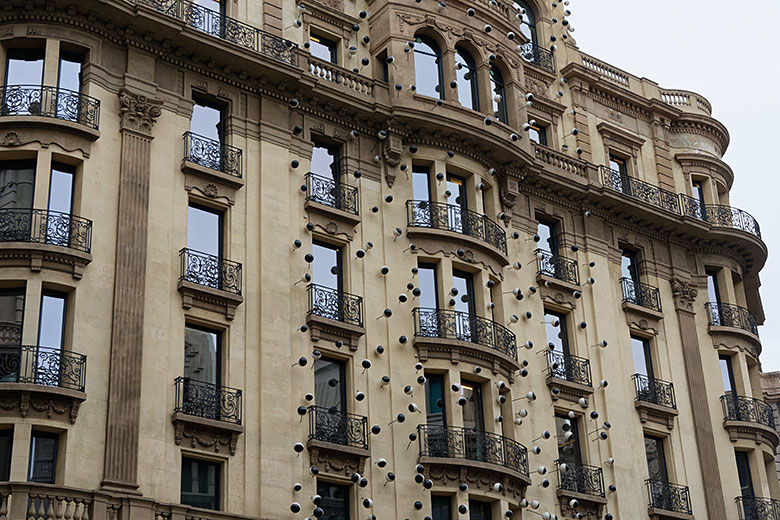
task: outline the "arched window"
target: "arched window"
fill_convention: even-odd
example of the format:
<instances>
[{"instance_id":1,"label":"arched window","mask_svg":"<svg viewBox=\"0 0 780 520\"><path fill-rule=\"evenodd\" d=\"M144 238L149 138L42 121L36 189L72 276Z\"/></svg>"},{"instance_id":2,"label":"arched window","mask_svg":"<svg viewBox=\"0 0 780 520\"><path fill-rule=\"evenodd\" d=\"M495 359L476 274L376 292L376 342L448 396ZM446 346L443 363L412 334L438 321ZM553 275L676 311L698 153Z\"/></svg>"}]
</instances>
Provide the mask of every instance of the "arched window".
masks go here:
<instances>
[{"instance_id":1,"label":"arched window","mask_svg":"<svg viewBox=\"0 0 780 520\"><path fill-rule=\"evenodd\" d=\"M508 121L505 95L506 91L503 76L495 65L490 68L490 77L493 94L493 107L494 117L498 120L504 123Z\"/></svg>"},{"instance_id":2,"label":"arched window","mask_svg":"<svg viewBox=\"0 0 780 520\"><path fill-rule=\"evenodd\" d=\"M442 87L443 79L441 51L435 41L428 37L424 36L417 36L415 42L414 50L415 60L415 73L416 91L423 95L444 99L444 91Z\"/></svg>"},{"instance_id":3,"label":"arched window","mask_svg":"<svg viewBox=\"0 0 780 520\"><path fill-rule=\"evenodd\" d=\"M535 45L537 45L537 37L534 12L532 10L524 0L514 0L513 4L518 13L518 19L521 23L520 30L527 40L531 42Z\"/></svg>"},{"instance_id":4,"label":"arched window","mask_svg":"<svg viewBox=\"0 0 780 520\"><path fill-rule=\"evenodd\" d=\"M456 55L455 55L458 90L458 99L461 105L479 112L478 86L476 63L472 57L467 51L460 47L456 47Z\"/></svg>"}]
</instances>

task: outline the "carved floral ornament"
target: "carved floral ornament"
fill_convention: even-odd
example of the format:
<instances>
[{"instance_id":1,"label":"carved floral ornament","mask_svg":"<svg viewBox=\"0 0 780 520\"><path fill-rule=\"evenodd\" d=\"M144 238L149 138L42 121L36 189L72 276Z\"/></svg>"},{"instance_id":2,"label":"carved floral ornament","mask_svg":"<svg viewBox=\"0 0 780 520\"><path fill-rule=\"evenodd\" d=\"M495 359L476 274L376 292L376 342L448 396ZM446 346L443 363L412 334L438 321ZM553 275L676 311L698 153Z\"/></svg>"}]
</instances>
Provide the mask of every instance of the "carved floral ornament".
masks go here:
<instances>
[{"instance_id":1,"label":"carved floral ornament","mask_svg":"<svg viewBox=\"0 0 780 520\"><path fill-rule=\"evenodd\" d=\"M143 95L131 93L123 89L119 94L120 100L120 111L122 127L148 134L151 134L152 129L157 119L162 113L161 107L162 101L152 100Z\"/></svg>"},{"instance_id":2,"label":"carved floral ornament","mask_svg":"<svg viewBox=\"0 0 780 520\"><path fill-rule=\"evenodd\" d=\"M675 303L678 308L688 309L692 309L695 300L698 294L698 289L694 287L688 282L675 278L670 281L673 295L675 299Z\"/></svg>"}]
</instances>

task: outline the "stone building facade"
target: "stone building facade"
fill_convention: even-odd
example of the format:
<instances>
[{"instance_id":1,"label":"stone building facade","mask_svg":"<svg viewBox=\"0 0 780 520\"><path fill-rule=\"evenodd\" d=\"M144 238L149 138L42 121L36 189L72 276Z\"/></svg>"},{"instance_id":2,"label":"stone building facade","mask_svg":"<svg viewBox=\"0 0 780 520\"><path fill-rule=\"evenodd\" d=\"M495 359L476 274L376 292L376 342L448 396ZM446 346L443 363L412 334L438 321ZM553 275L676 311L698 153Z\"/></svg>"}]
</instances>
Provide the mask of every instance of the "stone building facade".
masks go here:
<instances>
[{"instance_id":1,"label":"stone building facade","mask_svg":"<svg viewBox=\"0 0 780 520\"><path fill-rule=\"evenodd\" d=\"M566 3L486 1L272 0L4 0L0 12L0 57L3 61L0 138L0 518L101 520L356 519L642 518L665 519L779 519L780 491L774 459L778 436L770 407L761 398L758 325L764 322L758 276L768 256L756 220L728 203L734 173L722 160L730 136L701 94L662 87L583 53L572 39Z\"/></svg>"}]
</instances>

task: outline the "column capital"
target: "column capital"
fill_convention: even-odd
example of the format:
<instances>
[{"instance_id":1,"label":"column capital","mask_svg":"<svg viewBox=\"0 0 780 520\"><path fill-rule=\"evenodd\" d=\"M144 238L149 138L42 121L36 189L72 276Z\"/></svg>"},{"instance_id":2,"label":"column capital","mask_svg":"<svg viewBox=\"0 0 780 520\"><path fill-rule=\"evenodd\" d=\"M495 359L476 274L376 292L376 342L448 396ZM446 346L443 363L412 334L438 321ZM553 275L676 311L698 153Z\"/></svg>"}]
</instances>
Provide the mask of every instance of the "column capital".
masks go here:
<instances>
[{"instance_id":1,"label":"column capital","mask_svg":"<svg viewBox=\"0 0 780 520\"><path fill-rule=\"evenodd\" d=\"M153 127L157 119L161 115L162 109L161 110L162 101L158 100L148 99L145 95L131 92L125 89L119 92L120 102L121 129L134 131L146 136L151 137Z\"/></svg>"},{"instance_id":2,"label":"column capital","mask_svg":"<svg viewBox=\"0 0 780 520\"><path fill-rule=\"evenodd\" d=\"M693 305L698 294L698 288L689 282L678 278L674 278L670 280L672 292L675 302L675 306L676 310L693 311Z\"/></svg>"}]
</instances>

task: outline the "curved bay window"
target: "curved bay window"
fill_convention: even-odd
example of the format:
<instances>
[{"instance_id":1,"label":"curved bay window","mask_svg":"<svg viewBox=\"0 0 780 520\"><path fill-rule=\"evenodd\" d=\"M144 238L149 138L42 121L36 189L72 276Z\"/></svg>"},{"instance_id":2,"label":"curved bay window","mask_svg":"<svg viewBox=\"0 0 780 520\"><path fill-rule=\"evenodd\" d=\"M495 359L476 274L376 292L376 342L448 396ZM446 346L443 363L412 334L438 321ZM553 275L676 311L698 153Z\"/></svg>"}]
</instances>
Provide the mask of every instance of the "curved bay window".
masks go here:
<instances>
[{"instance_id":1,"label":"curved bay window","mask_svg":"<svg viewBox=\"0 0 780 520\"><path fill-rule=\"evenodd\" d=\"M494 117L498 120L506 124L508 120L506 102L506 90L503 76L495 65L490 68L490 78L493 95L492 100Z\"/></svg>"},{"instance_id":2,"label":"curved bay window","mask_svg":"<svg viewBox=\"0 0 780 520\"><path fill-rule=\"evenodd\" d=\"M461 105L479 112L478 85L476 64L470 53L461 47L456 47L456 53L455 57L456 65L456 71L458 90L458 100Z\"/></svg>"},{"instance_id":3,"label":"curved bay window","mask_svg":"<svg viewBox=\"0 0 780 520\"><path fill-rule=\"evenodd\" d=\"M527 3L521 0L515 0L513 4L518 13L518 18L521 22L520 31L526 39L535 45L537 44L537 34L536 30L535 17L534 13Z\"/></svg>"},{"instance_id":4,"label":"curved bay window","mask_svg":"<svg viewBox=\"0 0 780 520\"><path fill-rule=\"evenodd\" d=\"M415 80L417 92L423 95L444 99L444 92L442 86L443 81L442 60L441 52L439 47L433 39L425 36L416 36L414 51L415 61Z\"/></svg>"}]
</instances>

